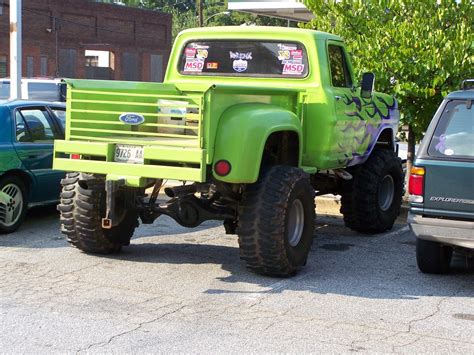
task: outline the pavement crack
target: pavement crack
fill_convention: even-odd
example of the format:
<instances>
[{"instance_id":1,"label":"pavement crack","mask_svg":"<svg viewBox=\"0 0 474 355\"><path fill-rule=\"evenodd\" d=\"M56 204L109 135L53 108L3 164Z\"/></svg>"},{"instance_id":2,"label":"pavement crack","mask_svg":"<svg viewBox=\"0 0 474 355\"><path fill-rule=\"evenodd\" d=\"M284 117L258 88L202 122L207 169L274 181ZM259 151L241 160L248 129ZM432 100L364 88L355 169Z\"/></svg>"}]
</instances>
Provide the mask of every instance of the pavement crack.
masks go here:
<instances>
[{"instance_id":1,"label":"pavement crack","mask_svg":"<svg viewBox=\"0 0 474 355\"><path fill-rule=\"evenodd\" d=\"M158 321L166 317L176 313L187 306L181 304L180 307L168 312L164 313L159 316L148 321L142 322L133 328L113 335L108 340L100 342L93 343L84 348L77 350L76 353L79 353L83 351L88 351L94 348L107 346L113 341L118 338L122 337L122 336L130 334L141 329L142 327Z\"/></svg>"}]
</instances>

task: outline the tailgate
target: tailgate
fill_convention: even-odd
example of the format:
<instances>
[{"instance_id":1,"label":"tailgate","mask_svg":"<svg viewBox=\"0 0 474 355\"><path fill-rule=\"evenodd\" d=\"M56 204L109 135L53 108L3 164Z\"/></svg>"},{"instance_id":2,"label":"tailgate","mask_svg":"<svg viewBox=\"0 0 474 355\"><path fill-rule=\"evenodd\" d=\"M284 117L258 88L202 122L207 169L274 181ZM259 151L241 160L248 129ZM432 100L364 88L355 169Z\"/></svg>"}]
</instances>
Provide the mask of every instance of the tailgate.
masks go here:
<instances>
[{"instance_id":1,"label":"tailgate","mask_svg":"<svg viewBox=\"0 0 474 355\"><path fill-rule=\"evenodd\" d=\"M202 136L203 126L204 93L183 93L173 85L154 83L82 80L68 80L66 132L66 140L55 142L55 151L54 168L63 170L146 178L164 178L197 181L204 181L206 169L206 152ZM119 144L142 148L143 159L131 163L117 161L116 152ZM81 159L69 159L69 154L80 155Z\"/></svg>"},{"instance_id":2,"label":"tailgate","mask_svg":"<svg viewBox=\"0 0 474 355\"><path fill-rule=\"evenodd\" d=\"M461 219L474 217L474 162L465 162L430 160L418 160L417 165L425 167L425 172L424 211L427 215L431 214L437 216L443 215Z\"/></svg>"}]
</instances>

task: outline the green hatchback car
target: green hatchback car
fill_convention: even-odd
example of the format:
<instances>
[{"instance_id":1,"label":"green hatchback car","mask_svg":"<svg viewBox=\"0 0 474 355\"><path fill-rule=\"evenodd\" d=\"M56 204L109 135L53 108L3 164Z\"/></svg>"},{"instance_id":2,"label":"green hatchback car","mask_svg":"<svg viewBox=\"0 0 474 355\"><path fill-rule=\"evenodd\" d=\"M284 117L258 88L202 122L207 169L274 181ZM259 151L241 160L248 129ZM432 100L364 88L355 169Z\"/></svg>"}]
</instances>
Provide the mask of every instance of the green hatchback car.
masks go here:
<instances>
[{"instance_id":1,"label":"green hatchback car","mask_svg":"<svg viewBox=\"0 0 474 355\"><path fill-rule=\"evenodd\" d=\"M468 254L474 255L474 92L474 80L466 80L462 86L463 90L450 93L443 101L433 119L419 148L414 166L411 171L409 183L410 207L408 222L417 239L416 253L418 268L425 273L441 274L449 271L453 250Z\"/></svg>"}]
</instances>

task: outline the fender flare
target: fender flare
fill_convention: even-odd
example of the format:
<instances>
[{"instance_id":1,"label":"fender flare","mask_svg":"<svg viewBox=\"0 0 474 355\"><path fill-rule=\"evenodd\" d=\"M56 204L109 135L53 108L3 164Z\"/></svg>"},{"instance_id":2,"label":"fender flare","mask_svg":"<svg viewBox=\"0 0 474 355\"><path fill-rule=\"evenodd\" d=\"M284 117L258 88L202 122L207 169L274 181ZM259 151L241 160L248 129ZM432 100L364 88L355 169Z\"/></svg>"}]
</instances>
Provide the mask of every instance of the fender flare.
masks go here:
<instances>
[{"instance_id":1,"label":"fender flare","mask_svg":"<svg viewBox=\"0 0 474 355\"><path fill-rule=\"evenodd\" d=\"M212 171L213 177L218 180L231 183L254 183L258 179L263 152L268 137L273 133L287 131L295 132L298 136L299 141L300 157L302 148L302 134L301 123L296 114L281 107L269 104L257 103L245 103L229 107L221 116L217 129L213 161L213 165L220 160L228 160L232 166L229 174L225 176L219 176Z\"/></svg>"}]
</instances>

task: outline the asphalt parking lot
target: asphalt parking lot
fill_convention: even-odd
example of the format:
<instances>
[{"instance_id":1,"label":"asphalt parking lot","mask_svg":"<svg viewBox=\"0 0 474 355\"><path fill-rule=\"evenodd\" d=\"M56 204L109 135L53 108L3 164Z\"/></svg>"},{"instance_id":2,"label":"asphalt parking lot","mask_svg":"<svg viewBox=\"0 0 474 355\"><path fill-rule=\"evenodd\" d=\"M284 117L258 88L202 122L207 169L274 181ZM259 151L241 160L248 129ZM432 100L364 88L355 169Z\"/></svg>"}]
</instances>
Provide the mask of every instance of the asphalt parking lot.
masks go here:
<instances>
[{"instance_id":1,"label":"asphalt parking lot","mask_svg":"<svg viewBox=\"0 0 474 355\"><path fill-rule=\"evenodd\" d=\"M358 234L344 228L340 216L318 216L313 247L306 268L295 277L286 280L264 277L248 272L240 260L236 236L226 235L219 223L209 222L193 230L182 228L167 217L160 218L151 226L142 226L136 231L131 245L118 255L106 257L90 256L68 246L59 231L58 216L53 207L31 210L24 226L16 234L0 236L0 305L1 319L0 348L2 353L26 353L193 352L401 352L474 353L474 261L456 256L452 273L445 276L424 275L416 268L414 239L402 219L390 233L371 236Z\"/></svg>"}]
</instances>

